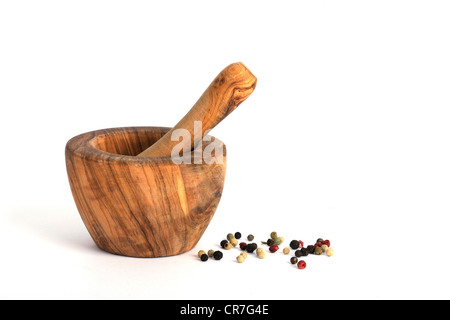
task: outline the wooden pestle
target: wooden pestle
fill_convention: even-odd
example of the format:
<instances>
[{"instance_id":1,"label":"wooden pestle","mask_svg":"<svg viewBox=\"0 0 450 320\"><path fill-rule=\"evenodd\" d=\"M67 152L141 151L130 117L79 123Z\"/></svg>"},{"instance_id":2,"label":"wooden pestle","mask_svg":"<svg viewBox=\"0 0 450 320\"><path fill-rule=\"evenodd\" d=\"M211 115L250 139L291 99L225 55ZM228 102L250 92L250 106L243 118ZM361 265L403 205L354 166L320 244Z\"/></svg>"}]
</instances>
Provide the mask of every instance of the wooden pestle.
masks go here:
<instances>
[{"instance_id":1,"label":"wooden pestle","mask_svg":"<svg viewBox=\"0 0 450 320\"><path fill-rule=\"evenodd\" d=\"M177 129L185 129L189 131L191 136L190 145L182 145L183 150L192 150L203 137L205 132L213 128L231 113L241 103L249 97L254 90L256 85L257 79L244 64L238 62L227 66L214 80L191 109L175 126L156 142L144 151L137 155L139 157L170 157L173 147L181 143L189 144L189 141L171 141L172 133ZM202 136L197 133L194 137L194 121L201 121L202 127Z\"/></svg>"}]
</instances>

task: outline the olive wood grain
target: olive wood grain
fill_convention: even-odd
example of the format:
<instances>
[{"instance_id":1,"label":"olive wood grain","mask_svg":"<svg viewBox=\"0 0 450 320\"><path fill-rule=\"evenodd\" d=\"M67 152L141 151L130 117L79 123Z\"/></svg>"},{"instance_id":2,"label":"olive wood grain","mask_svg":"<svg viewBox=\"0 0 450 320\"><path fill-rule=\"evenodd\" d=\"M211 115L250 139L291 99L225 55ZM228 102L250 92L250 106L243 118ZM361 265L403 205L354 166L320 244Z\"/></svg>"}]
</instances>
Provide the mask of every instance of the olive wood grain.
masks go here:
<instances>
[{"instance_id":1,"label":"olive wood grain","mask_svg":"<svg viewBox=\"0 0 450 320\"><path fill-rule=\"evenodd\" d=\"M160 139L148 148L136 156L141 157L169 157L175 145L182 146L182 150L192 150L202 138L206 131L212 129L233 111L245 100L249 97L254 90L256 86L257 79L243 63L238 62L227 66L213 81L186 115L168 132ZM187 129L190 133L190 140L176 141L171 141L172 133L178 129ZM198 134L194 135L194 121L201 121L202 128L201 135Z\"/></svg>"},{"instance_id":2,"label":"olive wood grain","mask_svg":"<svg viewBox=\"0 0 450 320\"><path fill-rule=\"evenodd\" d=\"M97 246L103 250L115 254L136 257L158 257L176 255L192 249L200 239L214 215L222 194L226 169L226 148L223 149L223 163L203 164L175 164L170 157L137 157L135 156L169 132L170 128L152 127L128 127L99 130L78 135L67 142L65 152L67 172L71 189L77 208L86 227ZM209 144L205 142L204 149Z\"/></svg>"}]
</instances>

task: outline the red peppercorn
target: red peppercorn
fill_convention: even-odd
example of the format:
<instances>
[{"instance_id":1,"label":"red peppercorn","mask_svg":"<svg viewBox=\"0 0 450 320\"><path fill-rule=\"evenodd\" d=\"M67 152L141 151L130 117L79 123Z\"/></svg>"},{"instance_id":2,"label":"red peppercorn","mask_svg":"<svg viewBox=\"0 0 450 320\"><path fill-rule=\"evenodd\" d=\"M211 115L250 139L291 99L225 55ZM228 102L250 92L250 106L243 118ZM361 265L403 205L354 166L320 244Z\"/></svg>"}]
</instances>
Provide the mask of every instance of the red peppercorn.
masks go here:
<instances>
[{"instance_id":1,"label":"red peppercorn","mask_svg":"<svg viewBox=\"0 0 450 320\"><path fill-rule=\"evenodd\" d=\"M326 246L330 247L330 241L328 240L324 240L322 244L324 245L328 245Z\"/></svg>"},{"instance_id":2,"label":"red peppercorn","mask_svg":"<svg viewBox=\"0 0 450 320\"><path fill-rule=\"evenodd\" d=\"M303 241L299 240L298 239L299 245L299 247L300 249L304 247L304 245Z\"/></svg>"},{"instance_id":3,"label":"red peppercorn","mask_svg":"<svg viewBox=\"0 0 450 320\"><path fill-rule=\"evenodd\" d=\"M269 251L272 253L274 253L280 248L276 245L273 245L269 247Z\"/></svg>"},{"instance_id":4,"label":"red peppercorn","mask_svg":"<svg viewBox=\"0 0 450 320\"><path fill-rule=\"evenodd\" d=\"M316 247L321 247L322 246L322 242L315 242L317 243L313 246Z\"/></svg>"},{"instance_id":5,"label":"red peppercorn","mask_svg":"<svg viewBox=\"0 0 450 320\"><path fill-rule=\"evenodd\" d=\"M300 260L297 265L299 269L305 269L306 267L306 262L304 260Z\"/></svg>"},{"instance_id":6,"label":"red peppercorn","mask_svg":"<svg viewBox=\"0 0 450 320\"><path fill-rule=\"evenodd\" d=\"M243 242L239 243L239 245L241 250L246 250L247 246L247 243Z\"/></svg>"}]
</instances>

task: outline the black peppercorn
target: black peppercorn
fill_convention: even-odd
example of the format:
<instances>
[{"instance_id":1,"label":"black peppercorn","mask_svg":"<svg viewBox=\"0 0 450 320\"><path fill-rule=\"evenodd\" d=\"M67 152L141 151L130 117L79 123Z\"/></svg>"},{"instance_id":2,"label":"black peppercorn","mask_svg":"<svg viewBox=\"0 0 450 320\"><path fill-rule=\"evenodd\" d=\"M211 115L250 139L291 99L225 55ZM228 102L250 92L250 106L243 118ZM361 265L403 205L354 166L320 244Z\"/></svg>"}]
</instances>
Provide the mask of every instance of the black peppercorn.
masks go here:
<instances>
[{"instance_id":1,"label":"black peppercorn","mask_svg":"<svg viewBox=\"0 0 450 320\"><path fill-rule=\"evenodd\" d=\"M290 247L293 249L298 249L299 247L299 241L297 240L292 240L290 243Z\"/></svg>"},{"instance_id":2,"label":"black peppercorn","mask_svg":"<svg viewBox=\"0 0 450 320\"><path fill-rule=\"evenodd\" d=\"M257 248L257 244L255 243L249 243L246 248L246 250L249 254L250 253L254 252Z\"/></svg>"},{"instance_id":3,"label":"black peppercorn","mask_svg":"<svg viewBox=\"0 0 450 320\"><path fill-rule=\"evenodd\" d=\"M202 262L203 261L207 261L209 258L207 254L202 254L200 258Z\"/></svg>"},{"instance_id":4,"label":"black peppercorn","mask_svg":"<svg viewBox=\"0 0 450 320\"><path fill-rule=\"evenodd\" d=\"M240 232L236 232L234 236L236 240L237 239L240 239L242 235L241 234Z\"/></svg>"},{"instance_id":5,"label":"black peppercorn","mask_svg":"<svg viewBox=\"0 0 450 320\"><path fill-rule=\"evenodd\" d=\"M290 260L291 264L296 264L298 260L297 257L292 257Z\"/></svg>"},{"instance_id":6,"label":"black peppercorn","mask_svg":"<svg viewBox=\"0 0 450 320\"><path fill-rule=\"evenodd\" d=\"M302 256L308 256L309 254L309 252L307 248L301 248L300 251L301 249Z\"/></svg>"},{"instance_id":7,"label":"black peppercorn","mask_svg":"<svg viewBox=\"0 0 450 320\"><path fill-rule=\"evenodd\" d=\"M308 244L307 249L310 254L314 253L315 249L315 246L313 245L309 245Z\"/></svg>"},{"instance_id":8,"label":"black peppercorn","mask_svg":"<svg viewBox=\"0 0 450 320\"><path fill-rule=\"evenodd\" d=\"M229 241L225 240L222 240L220 243L220 245L223 249L225 246L225 244Z\"/></svg>"},{"instance_id":9,"label":"black peppercorn","mask_svg":"<svg viewBox=\"0 0 450 320\"><path fill-rule=\"evenodd\" d=\"M295 251L295 256L297 257L301 257L303 254L301 250L299 249Z\"/></svg>"},{"instance_id":10,"label":"black peppercorn","mask_svg":"<svg viewBox=\"0 0 450 320\"><path fill-rule=\"evenodd\" d=\"M219 260L222 259L223 255L224 254L220 251L215 251L213 255L213 256L215 260Z\"/></svg>"}]
</instances>

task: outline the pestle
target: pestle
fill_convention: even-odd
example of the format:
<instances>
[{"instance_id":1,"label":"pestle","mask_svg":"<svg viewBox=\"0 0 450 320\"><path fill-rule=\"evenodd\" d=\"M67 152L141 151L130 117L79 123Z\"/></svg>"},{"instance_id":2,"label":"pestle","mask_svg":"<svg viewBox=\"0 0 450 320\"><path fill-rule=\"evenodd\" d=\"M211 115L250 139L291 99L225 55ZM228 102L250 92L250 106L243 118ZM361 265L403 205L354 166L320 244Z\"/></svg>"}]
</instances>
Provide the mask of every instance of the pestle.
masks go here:
<instances>
[{"instance_id":1,"label":"pestle","mask_svg":"<svg viewBox=\"0 0 450 320\"><path fill-rule=\"evenodd\" d=\"M192 150L203 137L206 131L211 130L237 108L237 106L249 97L254 90L256 85L257 79L243 63L238 62L231 64L221 71L201 96L191 109L178 123L155 143L137 155L137 157L170 157L174 146L182 144L184 150ZM176 141L172 141L172 133L177 129L184 129L190 131L191 139L182 142ZM194 136L194 121L201 121L202 126L201 137L198 133Z\"/></svg>"}]
</instances>

